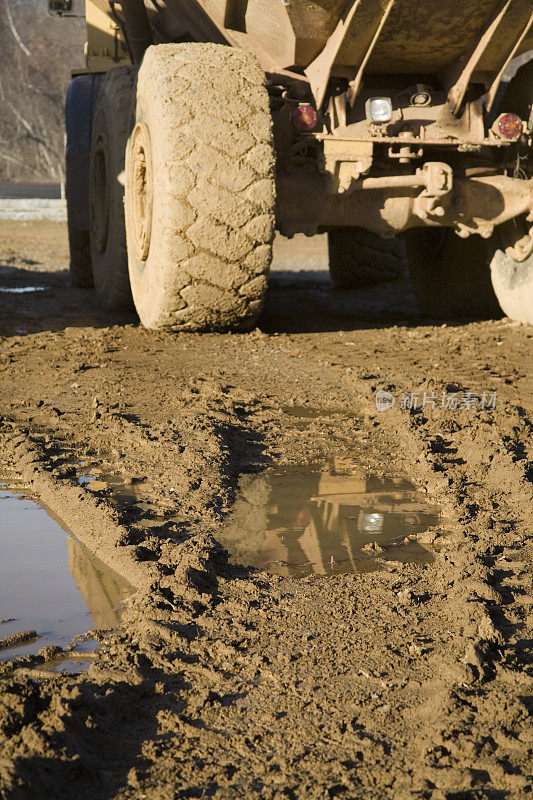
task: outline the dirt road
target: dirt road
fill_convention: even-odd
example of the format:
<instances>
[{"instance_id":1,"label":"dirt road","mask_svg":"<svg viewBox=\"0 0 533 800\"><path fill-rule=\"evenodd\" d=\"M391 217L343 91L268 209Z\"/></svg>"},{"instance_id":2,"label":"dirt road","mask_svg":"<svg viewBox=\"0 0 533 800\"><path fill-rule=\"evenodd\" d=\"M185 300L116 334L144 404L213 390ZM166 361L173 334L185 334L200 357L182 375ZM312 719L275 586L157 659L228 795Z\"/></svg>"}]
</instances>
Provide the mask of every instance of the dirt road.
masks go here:
<instances>
[{"instance_id":1,"label":"dirt road","mask_svg":"<svg viewBox=\"0 0 533 800\"><path fill-rule=\"evenodd\" d=\"M533 329L503 319L473 322L419 319L407 282L366 290L355 297L329 290L322 241L279 243L267 307L256 331L235 335L160 334L140 329L133 316L114 317L96 308L92 293L68 287L65 230L59 223L3 224L0 238L2 287L44 286L38 293L0 293L1 375L0 406L3 467L14 469L83 542L138 589L128 602L121 629L99 634L99 658L79 677L39 673L43 655L0 663L0 797L12 800L58 797L68 800L210 798L497 799L531 797L531 676L528 672L532 596L530 535L533 518ZM233 518L233 536L248 536L255 515L281 513L259 479L275 467L283 475L309 464L363 481L409 480L442 515L439 523L399 542L398 557L377 543L366 548L375 569L337 570L335 559L313 560L304 577L254 570L228 558L218 539ZM105 491L89 491L77 482L75 464L88 458L101 462L136 490L127 506L114 505ZM408 540L428 555L417 564L402 558Z\"/></svg>"}]
</instances>

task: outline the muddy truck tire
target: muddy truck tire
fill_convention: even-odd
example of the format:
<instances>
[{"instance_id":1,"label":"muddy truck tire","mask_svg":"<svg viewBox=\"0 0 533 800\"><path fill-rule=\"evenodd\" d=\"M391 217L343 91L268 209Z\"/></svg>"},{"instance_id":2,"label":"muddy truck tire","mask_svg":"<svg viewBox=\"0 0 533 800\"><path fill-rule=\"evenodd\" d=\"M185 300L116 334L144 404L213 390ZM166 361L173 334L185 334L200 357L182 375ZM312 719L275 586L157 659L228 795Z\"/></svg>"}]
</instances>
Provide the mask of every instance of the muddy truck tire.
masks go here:
<instances>
[{"instance_id":1,"label":"muddy truck tire","mask_svg":"<svg viewBox=\"0 0 533 800\"><path fill-rule=\"evenodd\" d=\"M502 247L496 247L493 251L490 265L493 288L503 311L509 318L524 323L533 324L533 253L523 261L517 261L507 254Z\"/></svg>"},{"instance_id":2,"label":"muddy truck tire","mask_svg":"<svg viewBox=\"0 0 533 800\"><path fill-rule=\"evenodd\" d=\"M331 230L328 235L329 267L331 280L336 288L358 288L398 279L406 272L407 265L403 242L397 238L385 239L374 233L358 227L344 227Z\"/></svg>"},{"instance_id":3,"label":"muddy truck tire","mask_svg":"<svg viewBox=\"0 0 533 800\"><path fill-rule=\"evenodd\" d=\"M136 91L136 120L127 151L126 178L126 223L130 280L134 302L143 326L154 329L199 331L228 329L243 330L252 327L262 308L270 263L274 224L274 157L268 94L264 85L265 77L255 57L243 51L224 46L193 43L150 46L139 69Z\"/></svg>"},{"instance_id":4,"label":"muddy truck tire","mask_svg":"<svg viewBox=\"0 0 533 800\"><path fill-rule=\"evenodd\" d=\"M93 287L93 276L91 266L89 229L89 171L92 123L102 75L96 74L76 75L69 85L65 106L66 140L66 185L65 190L67 209L67 221L70 257L69 267L72 285L83 288Z\"/></svg>"},{"instance_id":5,"label":"muddy truck tire","mask_svg":"<svg viewBox=\"0 0 533 800\"><path fill-rule=\"evenodd\" d=\"M123 178L126 146L131 122L131 105L133 97L134 73L130 67L116 67L108 72L102 82L96 106L92 133L90 175L90 249L94 286L102 305L111 310L126 310L132 307L128 270L125 227Z\"/></svg>"},{"instance_id":6,"label":"muddy truck tire","mask_svg":"<svg viewBox=\"0 0 533 800\"><path fill-rule=\"evenodd\" d=\"M491 283L487 242L476 234L466 239L459 238L451 228L413 228L404 235L411 283L422 313L435 318L444 318L457 316L477 318L490 316L501 316L501 311Z\"/></svg>"},{"instance_id":7,"label":"muddy truck tire","mask_svg":"<svg viewBox=\"0 0 533 800\"><path fill-rule=\"evenodd\" d=\"M524 323L533 324L533 253L521 261L515 260L506 251L504 237L497 231L493 239L490 265L493 288L503 311L511 319ZM510 82L501 102L501 108L512 111L528 122L529 129L533 128L533 59L521 68ZM518 229L526 239L531 225L522 217L512 223L515 236ZM533 156L530 148L528 157L529 167L528 171L531 175L531 163Z\"/></svg>"}]
</instances>

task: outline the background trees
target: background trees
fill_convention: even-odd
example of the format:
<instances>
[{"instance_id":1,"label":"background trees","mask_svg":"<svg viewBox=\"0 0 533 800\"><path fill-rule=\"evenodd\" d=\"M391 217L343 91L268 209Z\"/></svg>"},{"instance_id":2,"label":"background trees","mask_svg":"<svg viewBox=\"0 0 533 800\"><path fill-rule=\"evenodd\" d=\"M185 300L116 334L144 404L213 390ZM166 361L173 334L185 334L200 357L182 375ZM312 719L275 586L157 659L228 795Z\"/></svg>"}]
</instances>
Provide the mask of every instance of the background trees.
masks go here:
<instances>
[{"instance_id":1,"label":"background trees","mask_svg":"<svg viewBox=\"0 0 533 800\"><path fill-rule=\"evenodd\" d=\"M71 70L84 67L83 48L85 37L85 24L82 18L58 18L47 15L47 0L0 0L0 149L0 181L61 181L64 173L64 101Z\"/></svg>"}]
</instances>

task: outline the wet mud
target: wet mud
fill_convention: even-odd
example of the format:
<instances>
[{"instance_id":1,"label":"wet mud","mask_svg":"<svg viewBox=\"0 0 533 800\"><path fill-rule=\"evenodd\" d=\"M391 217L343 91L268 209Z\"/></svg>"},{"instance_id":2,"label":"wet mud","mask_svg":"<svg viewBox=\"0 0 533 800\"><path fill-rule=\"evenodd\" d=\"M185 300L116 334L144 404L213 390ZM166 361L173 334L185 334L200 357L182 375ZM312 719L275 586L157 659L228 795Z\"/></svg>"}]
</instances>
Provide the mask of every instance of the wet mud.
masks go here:
<instances>
[{"instance_id":1,"label":"wet mud","mask_svg":"<svg viewBox=\"0 0 533 800\"><path fill-rule=\"evenodd\" d=\"M533 330L506 320L421 319L407 280L353 294L329 289L322 242L280 242L267 306L256 330L246 334L173 336L141 330L133 316L115 317L97 308L92 294L67 285L64 229L2 229L3 276L9 286L48 286L48 292L0 294L0 443L5 464L75 535L79 542L134 587L118 628L106 632L96 626L87 650L75 656L48 648L0 662L0 798L6 799L118 800L212 798L504 800L531 797L531 530L533 522ZM376 405L379 390L395 400ZM75 675L78 658L91 666Z\"/></svg>"}]
</instances>

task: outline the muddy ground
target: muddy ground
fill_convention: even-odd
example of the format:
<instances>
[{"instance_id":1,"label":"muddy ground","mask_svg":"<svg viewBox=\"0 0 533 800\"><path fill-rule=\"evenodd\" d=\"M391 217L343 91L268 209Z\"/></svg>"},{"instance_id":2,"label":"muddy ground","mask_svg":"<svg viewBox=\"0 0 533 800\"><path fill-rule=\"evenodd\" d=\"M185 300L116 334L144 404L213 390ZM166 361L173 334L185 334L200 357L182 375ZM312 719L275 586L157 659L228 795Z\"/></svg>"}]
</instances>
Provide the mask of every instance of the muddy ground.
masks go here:
<instances>
[{"instance_id":1,"label":"muddy ground","mask_svg":"<svg viewBox=\"0 0 533 800\"><path fill-rule=\"evenodd\" d=\"M506 320L421 320L407 281L352 294L332 292L326 279L324 241L279 243L267 308L254 332L235 335L160 334L140 329L134 316L112 316L96 307L92 292L69 288L64 226L50 223L2 223L0 242L3 286L44 285L36 294L0 294L1 373L0 408L3 467L14 469L89 548L137 587L119 630L99 634L101 656L83 675L42 677L40 656L0 664L0 796L12 800L60 797L64 800L211 798L433 798L526 798L531 796L531 676L528 672L532 604L530 535L533 516L533 329ZM443 510L442 524L419 539L434 555L434 563L418 565L377 559L379 571L299 578L273 575L230 563L217 538L243 479L270 467L350 455L364 474L405 476ZM139 487L144 509L114 507L103 493L91 493L76 483L73 463L87 453L107 458L114 470ZM426 408L400 408L402 393L427 391ZM377 411L374 394L382 388L397 398L393 409ZM459 397L459 408L440 408L441 393ZM480 408L483 393L497 393L496 408Z\"/></svg>"}]
</instances>

